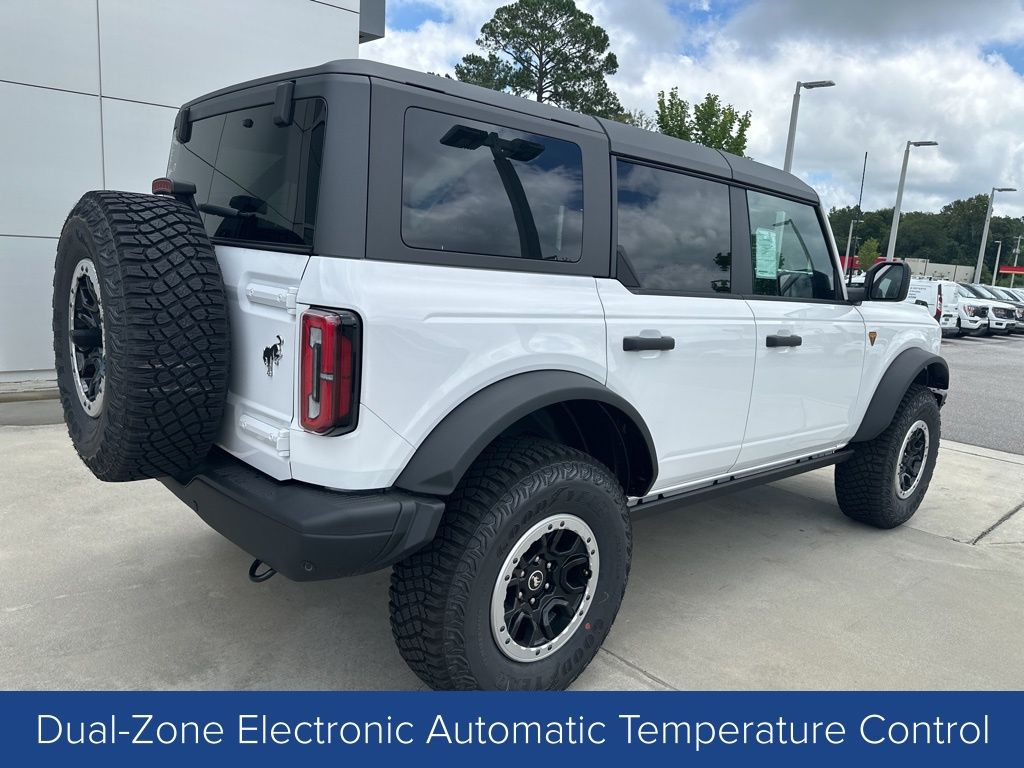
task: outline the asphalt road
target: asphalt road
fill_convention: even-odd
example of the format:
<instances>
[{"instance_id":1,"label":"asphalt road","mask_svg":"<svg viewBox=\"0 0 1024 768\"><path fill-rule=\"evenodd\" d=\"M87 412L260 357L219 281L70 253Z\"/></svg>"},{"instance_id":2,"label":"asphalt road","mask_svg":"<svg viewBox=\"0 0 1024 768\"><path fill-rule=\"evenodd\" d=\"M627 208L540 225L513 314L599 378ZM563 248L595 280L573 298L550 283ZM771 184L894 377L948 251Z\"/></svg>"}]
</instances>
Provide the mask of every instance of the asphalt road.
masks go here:
<instances>
[{"instance_id":1,"label":"asphalt road","mask_svg":"<svg viewBox=\"0 0 1024 768\"><path fill-rule=\"evenodd\" d=\"M1024 334L1015 336L948 338L942 341L942 354L949 362L951 382L948 401L942 412L942 437L955 441L1018 454L1024 454Z\"/></svg>"}]
</instances>

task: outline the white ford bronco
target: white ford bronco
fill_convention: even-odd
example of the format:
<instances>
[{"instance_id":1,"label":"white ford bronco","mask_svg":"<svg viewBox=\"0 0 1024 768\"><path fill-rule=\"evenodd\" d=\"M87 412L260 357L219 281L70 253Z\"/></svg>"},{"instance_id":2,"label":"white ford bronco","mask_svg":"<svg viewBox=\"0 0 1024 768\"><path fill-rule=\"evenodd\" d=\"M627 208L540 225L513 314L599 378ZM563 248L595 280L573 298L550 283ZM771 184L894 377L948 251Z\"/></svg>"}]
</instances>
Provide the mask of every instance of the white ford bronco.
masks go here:
<instances>
[{"instance_id":1,"label":"white ford bronco","mask_svg":"<svg viewBox=\"0 0 1024 768\"><path fill-rule=\"evenodd\" d=\"M73 446L98 478L112 482L156 477L212 527L254 557L249 577L262 581L277 571L294 580L327 579L391 567L390 621L400 653L420 678L437 689L564 689L588 665L613 625L631 569L631 513L690 501L834 464L838 504L847 517L885 529L902 524L918 509L933 472L948 376L935 320L905 302L910 276L905 263L878 264L859 287L844 287L833 237L815 192L798 179L766 165L650 132L442 78L353 59L240 84L184 104L176 119L167 174L153 183L153 194L89 191L70 213L59 242L54 283L54 345L62 403Z\"/></svg>"}]
</instances>

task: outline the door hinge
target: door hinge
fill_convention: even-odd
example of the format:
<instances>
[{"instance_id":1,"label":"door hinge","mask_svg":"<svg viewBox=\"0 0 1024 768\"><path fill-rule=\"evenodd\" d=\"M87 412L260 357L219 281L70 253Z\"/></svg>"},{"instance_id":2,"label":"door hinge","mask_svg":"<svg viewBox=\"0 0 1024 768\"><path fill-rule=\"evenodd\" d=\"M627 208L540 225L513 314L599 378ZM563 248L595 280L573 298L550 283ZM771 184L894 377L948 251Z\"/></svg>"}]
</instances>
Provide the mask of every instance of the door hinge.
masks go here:
<instances>
[{"instance_id":1,"label":"door hinge","mask_svg":"<svg viewBox=\"0 0 1024 768\"><path fill-rule=\"evenodd\" d=\"M296 314L298 288L294 286L287 287L255 283L249 283L246 287L246 298L253 303L284 309L290 314Z\"/></svg>"}]
</instances>

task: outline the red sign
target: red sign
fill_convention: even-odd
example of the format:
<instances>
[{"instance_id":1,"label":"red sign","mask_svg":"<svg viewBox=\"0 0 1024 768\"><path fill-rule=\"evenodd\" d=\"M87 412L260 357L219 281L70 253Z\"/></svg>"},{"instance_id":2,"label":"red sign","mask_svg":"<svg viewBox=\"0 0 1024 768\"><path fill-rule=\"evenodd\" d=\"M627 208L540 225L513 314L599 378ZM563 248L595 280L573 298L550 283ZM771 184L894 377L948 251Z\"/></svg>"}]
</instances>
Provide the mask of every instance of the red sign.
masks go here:
<instances>
[{"instance_id":1,"label":"red sign","mask_svg":"<svg viewBox=\"0 0 1024 768\"><path fill-rule=\"evenodd\" d=\"M1000 266L998 270L1000 274L1013 274L1024 275L1024 266Z\"/></svg>"}]
</instances>

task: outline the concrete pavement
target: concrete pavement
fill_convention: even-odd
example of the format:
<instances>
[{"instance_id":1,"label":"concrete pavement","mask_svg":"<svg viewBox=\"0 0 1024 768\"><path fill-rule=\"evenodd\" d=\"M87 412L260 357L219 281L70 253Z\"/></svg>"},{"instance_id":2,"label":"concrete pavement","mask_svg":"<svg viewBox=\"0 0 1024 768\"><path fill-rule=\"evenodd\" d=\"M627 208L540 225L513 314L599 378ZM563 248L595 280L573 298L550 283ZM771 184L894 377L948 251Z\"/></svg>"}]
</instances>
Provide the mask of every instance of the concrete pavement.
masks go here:
<instances>
[{"instance_id":1,"label":"concrete pavement","mask_svg":"<svg viewBox=\"0 0 1024 768\"><path fill-rule=\"evenodd\" d=\"M851 523L836 508L828 469L636 521L633 569L625 601L605 648L575 686L582 689L1024 688L1024 511L1024 457L945 442L928 498L910 525L885 533ZM63 426L5 426L0 434L0 688L400 689L421 687L392 646L387 618L387 572L332 582L297 584L280 577L258 586L247 581L248 556L213 532L155 481L110 486L96 481L74 455Z\"/></svg>"}]
</instances>

